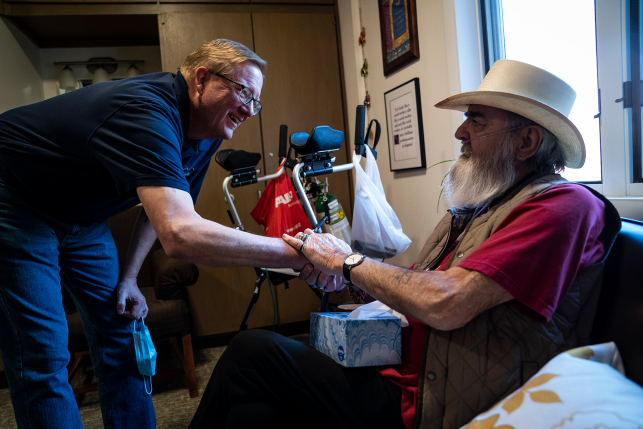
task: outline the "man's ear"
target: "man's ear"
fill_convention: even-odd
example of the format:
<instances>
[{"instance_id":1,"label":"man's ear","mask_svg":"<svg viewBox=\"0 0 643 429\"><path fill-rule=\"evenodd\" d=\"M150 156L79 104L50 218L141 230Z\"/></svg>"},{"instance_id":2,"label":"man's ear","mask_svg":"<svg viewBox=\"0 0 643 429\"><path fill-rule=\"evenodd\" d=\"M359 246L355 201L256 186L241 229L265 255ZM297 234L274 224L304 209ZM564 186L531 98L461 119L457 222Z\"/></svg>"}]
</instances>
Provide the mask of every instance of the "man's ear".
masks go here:
<instances>
[{"instance_id":1,"label":"man's ear","mask_svg":"<svg viewBox=\"0 0 643 429\"><path fill-rule=\"evenodd\" d=\"M200 95L203 93L205 84L209 78L210 73L206 67L200 67L196 69L193 80L194 78L195 91Z\"/></svg>"},{"instance_id":2,"label":"man's ear","mask_svg":"<svg viewBox=\"0 0 643 429\"><path fill-rule=\"evenodd\" d=\"M525 160L534 156L540 147L543 139L543 135L541 127L536 125L532 125L524 128L521 133L520 143L516 151L516 158L519 160Z\"/></svg>"}]
</instances>

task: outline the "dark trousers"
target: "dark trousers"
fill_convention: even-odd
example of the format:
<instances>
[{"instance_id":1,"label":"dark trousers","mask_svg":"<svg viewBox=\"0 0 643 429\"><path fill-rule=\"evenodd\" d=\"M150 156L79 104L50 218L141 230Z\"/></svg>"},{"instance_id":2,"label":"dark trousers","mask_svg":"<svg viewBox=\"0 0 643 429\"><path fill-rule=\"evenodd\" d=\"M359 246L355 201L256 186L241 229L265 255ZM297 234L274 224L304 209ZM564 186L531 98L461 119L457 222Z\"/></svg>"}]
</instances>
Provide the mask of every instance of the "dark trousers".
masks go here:
<instances>
[{"instance_id":1,"label":"dark trousers","mask_svg":"<svg viewBox=\"0 0 643 429\"><path fill-rule=\"evenodd\" d=\"M259 428L264 427L295 428L385 428L390 429L405 428L401 417L401 389L382 376L373 368L344 368L325 355L302 343L269 331L256 330L242 332L233 339L216 366L189 429L208 428Z\"/></svg>"}]
</instances>

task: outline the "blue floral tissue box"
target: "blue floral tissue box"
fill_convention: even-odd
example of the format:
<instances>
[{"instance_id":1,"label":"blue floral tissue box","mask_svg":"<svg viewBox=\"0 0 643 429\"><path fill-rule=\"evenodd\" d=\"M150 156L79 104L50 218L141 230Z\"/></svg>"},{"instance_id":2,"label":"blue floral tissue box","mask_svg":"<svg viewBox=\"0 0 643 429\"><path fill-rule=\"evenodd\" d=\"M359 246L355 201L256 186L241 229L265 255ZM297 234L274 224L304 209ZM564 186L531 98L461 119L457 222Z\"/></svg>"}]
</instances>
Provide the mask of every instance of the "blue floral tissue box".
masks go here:
<instances>
[{"instance_id":1,"label":"blue floral tissue box","mask_svg":"<svg viewBox=\"0 0 643 429\"><path fill-rule=\"evenodd\" d=\"M311 313L310 330L310 345L345 367L357 367L387 365L401 364L401 320L393 315L383 315L367 319L346 319L350 312L328 312L326 313Z\"/></svg>"}]
</instances>

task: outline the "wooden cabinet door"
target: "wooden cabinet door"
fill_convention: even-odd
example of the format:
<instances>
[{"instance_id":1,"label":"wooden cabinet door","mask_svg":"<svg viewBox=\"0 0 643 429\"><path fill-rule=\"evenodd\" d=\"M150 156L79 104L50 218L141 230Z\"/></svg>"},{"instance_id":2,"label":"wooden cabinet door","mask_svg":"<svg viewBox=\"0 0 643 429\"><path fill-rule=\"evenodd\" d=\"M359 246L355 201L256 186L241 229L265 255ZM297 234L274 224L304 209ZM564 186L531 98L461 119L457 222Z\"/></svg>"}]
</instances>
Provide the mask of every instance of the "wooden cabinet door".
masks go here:
<instances>
[{"instance_id":1,"label":"wooden cabinet door","mask_svg":"<svg viewBox=\"0 0 643 429\"><path fill-rule=\"evenodd\" d=\"M289 135L295 132L310 132L317 125L327 125L334 129L344 131L344 117L341 86L338 47L336 36L335 19L334 14L256 13L252 15L256 53L268 62L261 97L263 108L261 113L264 150L266 154L266 167L270 172L276 170L278 162L279 124L287 124ZM281 324L309 319L309 313L320 307L319 299L301 282L293 281L289 289L279 288L277 293L279 302ZM337 196L351 220L352 197L349 172L341 172L317 178L323 183L328 176L330 194ZM347 163L347 140L345 135L343 147L334 153L337 158L336 165ZM269 153L275 154L270 158Z\"/></svg>"},{"instance_id":2,"label":"wooden cabinet door","mask_svg":"<svg viewBox=\"0 0 643 429\"><path fill-rule=\"evenodd\" d=\"M253 292L256 276L253 268L215 268L199 266L200 276L196 284L187 288L193 317L195 336L200 336L237 331ZM251 15L246 13L174 13L159 15L159 31L163 71L176 72L188 55L203 44L217 38L224 38L236 41L253 48ZM203 217L225 226L233 226L227 213L228 206L225 201L222 187L223 181L229 174L215 162L213 157L196 204L196 211ZM264 190L264 184L259 183L229 190L234 197L235 206L247 232L263 235L262 229L249 214L259 200L258 192ZM231 148L262 153L260 118L254 117L245 122L235 131L232 139L223 143L220 149ZM270 326L273 321L273 307L267 283L249 322L249 327ZM257 167L264 173L264 158Z\"/></svg>"},{"instance_id":3,"label":"wooden cabinet door","mask_svg":"<svg viewBox=\"0 0 643 429\"><path fill-rule=\"evenodd\" d=\"M279 128L282 123L288 125L290 133L302 131L310 132L315 125L327 125L343 132L343 108L334 14L257 13L252 15L242 13L214 14L173 13L159 15L159 29L163 70L176 72L187 55L204 43L216 38L227 38L244 44L255 51L268 62L261 98L263 109L259 116L251 119L238 128L230 141L224 142L223 148L233 148L262 153L261 174L276 172L278 164L278 150ZM209 335L237 330L250 299L256 277L253 268L218 268L200 267L201 275L197 284L188 288L196 336ZM320 301L305 284L293 279L288 290L281 286L276 287L277 324L308 320L310 312L319 309ZM197 212L205 218L229 227L230 221L226 213L227 205L223 200L222 181L228 174L213 160L196 205ZM258 201L258 191L264 190L265 182L232 190L236 208L247 231L259 234L264 233L249 214ZM267 281L249 321L249 328L272 325L273 320L273 308ZM349 172L329 174L330 193L337 196L351 218L352 199ZM347 162L345 143L343 148L335 153L338 164ZM319 181L325 181L325 176L320 176Z\"/></svg>"}]
</instances>

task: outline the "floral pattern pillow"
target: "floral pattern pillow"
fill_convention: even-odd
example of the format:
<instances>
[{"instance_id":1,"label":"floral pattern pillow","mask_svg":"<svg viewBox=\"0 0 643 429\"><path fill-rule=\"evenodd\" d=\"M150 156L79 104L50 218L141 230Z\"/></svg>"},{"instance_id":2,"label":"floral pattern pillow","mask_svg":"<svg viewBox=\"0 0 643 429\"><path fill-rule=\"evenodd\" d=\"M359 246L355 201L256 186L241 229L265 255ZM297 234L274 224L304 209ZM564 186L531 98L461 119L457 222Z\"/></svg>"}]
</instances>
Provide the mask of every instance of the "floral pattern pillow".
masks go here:
<instances>
[{"instance_id":1,"label":"floral pattern pillow","mask_svg":"<svg viewBox=\"0 0 643 429\"><path fill-rule=\"evenodd\" d=\"M643 388L625 377L621 358L614 343L606 343L571 350L556 357L549 362L533 377L519 389L511 394L487 411L479 415L467 425L463 429L611 429L643 429Z\"/></svg>"}]
</instances>

